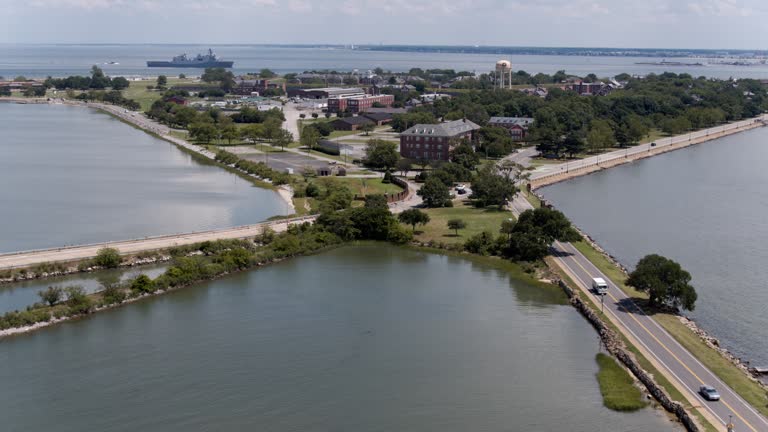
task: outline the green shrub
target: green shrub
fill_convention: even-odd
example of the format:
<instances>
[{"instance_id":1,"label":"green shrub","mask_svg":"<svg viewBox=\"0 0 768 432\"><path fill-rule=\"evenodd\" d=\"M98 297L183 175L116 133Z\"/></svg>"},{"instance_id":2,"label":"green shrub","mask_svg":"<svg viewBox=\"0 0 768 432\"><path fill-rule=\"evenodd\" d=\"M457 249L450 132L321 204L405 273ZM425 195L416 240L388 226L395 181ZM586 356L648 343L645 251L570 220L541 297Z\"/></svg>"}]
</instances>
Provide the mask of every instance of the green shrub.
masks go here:
<instances>
[{"instance_id":1,"label":"green shrub","mask_svg":"<svg viewBox=\"0 0 768 432\"><path fill-rule=\"evenodd\" d=\"M108 268L117 268L120 264L122 260L118 250L113 248L103 248L98 251L96 256L93 261L96 265L101 267Z\"/></svg>"},{"instance_id":2,"label":"green shrub","mask_svg":"<svg viewBox=\"0 0 768 432\"><path fill-rule=\"evenodd\" d=\"M117 284L112 284L105 286L102 292L102 296L103 304L107 305L118 304L122 303L126 299L127 295L124 289Z\"/></svg>"},{"instance_id":3,"label":"green shrub","mask_svg":"<svg viewBox=\"0 0 768 432\"><path fill-rule=\"evenodd\" d=\"M70 286L65 289L67 296L68 315L86 314L91 312L93 305L91 298L89 297L81 286Z\"/></svg>"},{"instance_id":4,"label":"green shrub","mask_svg":"<svg viewBox=\"0 0 768 432\"><path fill-rule=\"evenodd\" d=\"M154 281L145 274L142 274L137 277L131 281L130 287L131 291L137 294L142 294L151 293L155 291L155 285Z\"/></svg>"}]
</instances>

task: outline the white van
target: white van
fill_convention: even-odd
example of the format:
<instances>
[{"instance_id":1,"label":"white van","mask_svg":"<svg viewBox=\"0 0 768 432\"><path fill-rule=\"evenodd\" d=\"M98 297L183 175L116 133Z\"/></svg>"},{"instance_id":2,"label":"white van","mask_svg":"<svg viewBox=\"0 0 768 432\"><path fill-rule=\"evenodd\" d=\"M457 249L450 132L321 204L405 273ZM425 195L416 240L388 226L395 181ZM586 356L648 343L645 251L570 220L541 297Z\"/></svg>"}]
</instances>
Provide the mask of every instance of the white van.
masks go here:
<instances>
[{"instance_id":1,"label":"white van","mask_svg":"<svg viewBox=\"0 0 768 432\"><path fill-rule=\"evenodd\" d=\"M593 278L592 281L592 288L596 295L602 295L606 294L608 290L608 286L605 280L601 278Z\"/></svg>"}]
</instances>

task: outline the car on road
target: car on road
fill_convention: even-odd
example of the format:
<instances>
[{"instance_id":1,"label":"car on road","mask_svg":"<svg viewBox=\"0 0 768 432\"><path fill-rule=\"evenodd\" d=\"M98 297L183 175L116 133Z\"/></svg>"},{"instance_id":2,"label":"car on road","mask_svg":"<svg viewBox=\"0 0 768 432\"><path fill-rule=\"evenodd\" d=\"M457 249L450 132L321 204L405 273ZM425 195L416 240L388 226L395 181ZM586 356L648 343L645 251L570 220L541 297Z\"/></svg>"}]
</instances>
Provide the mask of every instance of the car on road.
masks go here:
<instances>
[{"instance_id":1,"label":"car on road","mask_svg":"<svg viewBox=\"0 0 768 432\"><path fill-rule=\"evenodd\" d=\"M720 396L716 389L708 385L700 386L699 392L703 398L709 401L718 401L720 398Z\"/></svg>"}]
</instances>

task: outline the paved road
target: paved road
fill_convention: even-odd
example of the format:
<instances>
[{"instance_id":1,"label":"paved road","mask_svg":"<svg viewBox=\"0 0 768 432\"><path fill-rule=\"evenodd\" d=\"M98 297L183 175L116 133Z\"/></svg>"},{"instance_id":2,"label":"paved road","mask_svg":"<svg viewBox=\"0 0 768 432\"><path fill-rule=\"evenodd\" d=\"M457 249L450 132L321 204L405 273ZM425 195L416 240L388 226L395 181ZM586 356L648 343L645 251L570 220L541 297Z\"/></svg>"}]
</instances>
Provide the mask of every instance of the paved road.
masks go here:
<instances>
[{"instance_id":1,"label":"paved road","mask_svg":"<svg viewBox=\"0 0 768 432\"><path fill-rule=\"evenodd\" d=\"M667 147L697 141L703 141L729 133L734 132L738 129L754 125L768 120L768 114L756 118L728 124L681 135L655 140L653 146L649 143L639 145L594 156L559 164L546 165L539 168L532 174L531 180L535 180L550 176L557 175L614 161L628 158L632 156L656 152Z\"/></svg>"},{"instance_id":2,"label":"paved road","mask_svg":"<svg viewBox=\"0 0 768 432\"><path fill-rule=\"evenodd\" d=\"M0 254L0 269L23 267L45 262L81 260L94 257L100 248L107 247L117 248L122 254L162 249L171 247L221 239L230 239L252 237L262 233L265 227L269 227L276 232L284 232L290 224L315 220L315 215L279 221L275 221L218 230L153 237L132 240L111 242L62 248L12 253Z\"/></svg>"},{"instance_id":3,"label":"paved road","mask_svg":"<svg viewBox=\"0 0 768 432\"><path fill-rule=\"evenodd\" d=\"M688 399L706 410L719 422L723 429L731 414L738 432L763 432L768 431L768 421L702 364L657 323L630 299L620 288L598 269L570 243L556 242L553 246L553 256L560 266L570 275L583 291L593 295L590 291L592 277L601 277L608 282L609 288L604 304L605 312L622 326L644 349L660 367L665 374L677 383L677 387L686 391ZM703 399L698 393L699 385L713 385L720 392L722 399L718 402L710 402ZM532 208L527 201L518 195L513 202L512 209L517 211Z\"/></svg>"}]
</instances>

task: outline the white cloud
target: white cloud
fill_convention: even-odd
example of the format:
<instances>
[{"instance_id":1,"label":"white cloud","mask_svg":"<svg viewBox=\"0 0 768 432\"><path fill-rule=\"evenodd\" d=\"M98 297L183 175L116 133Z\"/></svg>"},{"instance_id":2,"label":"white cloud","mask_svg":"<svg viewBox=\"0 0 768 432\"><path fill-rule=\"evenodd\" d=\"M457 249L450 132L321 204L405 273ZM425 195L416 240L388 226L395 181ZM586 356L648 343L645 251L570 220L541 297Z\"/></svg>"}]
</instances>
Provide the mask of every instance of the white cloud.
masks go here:
<instances>
[{"instance_id":1,"label":"white cloud","mask_svg":"<svg viewBox=\"0 0 768 432\"><path fill-rule=\"evenodd\" d=\"M300 13L306 13L312 11L312 5L310 2L303 0L290 0L288 4L289 11Z\"/></svg>"}]
</instances>

